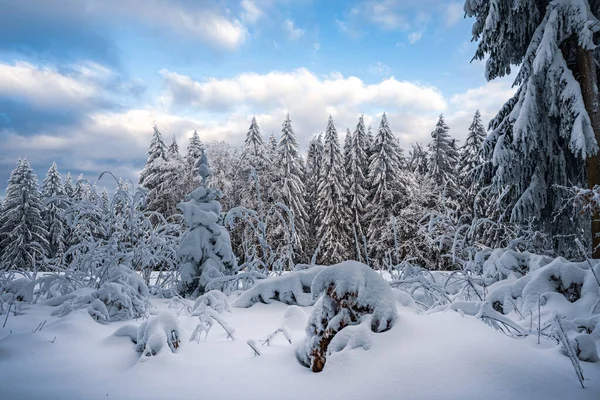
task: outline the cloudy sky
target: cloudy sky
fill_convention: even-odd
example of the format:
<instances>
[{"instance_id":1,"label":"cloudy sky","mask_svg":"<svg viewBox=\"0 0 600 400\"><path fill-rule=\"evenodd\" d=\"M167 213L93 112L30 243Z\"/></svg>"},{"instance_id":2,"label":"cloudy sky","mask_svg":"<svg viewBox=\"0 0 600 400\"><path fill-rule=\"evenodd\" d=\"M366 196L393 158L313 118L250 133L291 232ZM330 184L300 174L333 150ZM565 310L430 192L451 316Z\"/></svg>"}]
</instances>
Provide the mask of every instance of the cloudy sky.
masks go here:
<instances>
[{"instance_id":1,"label":"cloudy sky","mask_svg":"<svg viewBox=\"0 0 600 400\"><path fill-rule=\"evenodd\" d=\"M480 109L486 123L513 92L509 79L491 82L485 81L483 62L470 62L476 45L470 41L472 20L463 18L462 1L440 0L5 0L0 1L0 196L18 157L27 157L42 178L52 161L56 161L63 176L68 172L94 180L103 169L134 180L145 159L154 123L170 141L174 134L182 149L195 128L203 141L223 140L240 145L254 114L264 135L279 132L285 113L289 112L303 150L313 134L323 131L331 114L340 133L355 126L361 112L375 129L382 112L387 111L392 129L407 150L414 141L426 142L439 114L443 112L455 138L463 139L475 109Z\"/></svg>"}]
</instances>

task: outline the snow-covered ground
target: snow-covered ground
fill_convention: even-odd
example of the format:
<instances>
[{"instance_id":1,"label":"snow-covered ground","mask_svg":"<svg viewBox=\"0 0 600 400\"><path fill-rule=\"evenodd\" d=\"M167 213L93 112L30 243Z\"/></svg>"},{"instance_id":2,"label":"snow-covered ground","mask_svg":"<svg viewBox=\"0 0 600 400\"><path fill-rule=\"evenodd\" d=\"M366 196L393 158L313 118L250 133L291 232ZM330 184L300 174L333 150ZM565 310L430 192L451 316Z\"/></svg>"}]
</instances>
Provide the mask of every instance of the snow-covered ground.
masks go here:
<instances>
[{"instance_id":1,"label":"snow-covered ground","mask_svg":"<svg viewBox=\"0 0 600 400\"><path fill-rule=\"evenodd\" d=\"M370 399L600 399L600 364L582 362L587 388L581 388L568 358L561 354L560 347L547 341L538 346L534 336L523 339L512 339L473 318L451 311L426 315L418 314L410 308L399 306L399 320L390 331L375 334L369 351L359 348L330 355L323 372L316 374L296 362L295 348L303 334L310 307L294 310L283 320L288 306L281 303L257 304L249 308L233 308L232 313L224 312L224 318L235 331L235 341L230 340L218 324L213 326L206 342L187 342L199 319L181 314L180 321L184 332L181 347L174 354L167 349L154 357L140 358L129 338L112 335L118 328L133 322L119 322L103 325L94 321L84 308L61 318L50 316L53 306L33 305L21 316L10 315L5 328L0 328L0 400L32 399L145 399ZM292 333L291 345L279 334L269 347L260 345L268 335L284 325ZM154 311L168 310L168 301L153 299ZM255 356L246 341L255 339L263 355ZM32 333L44 320L45 324L41 331Z\"/></svg>"}]
</instances>

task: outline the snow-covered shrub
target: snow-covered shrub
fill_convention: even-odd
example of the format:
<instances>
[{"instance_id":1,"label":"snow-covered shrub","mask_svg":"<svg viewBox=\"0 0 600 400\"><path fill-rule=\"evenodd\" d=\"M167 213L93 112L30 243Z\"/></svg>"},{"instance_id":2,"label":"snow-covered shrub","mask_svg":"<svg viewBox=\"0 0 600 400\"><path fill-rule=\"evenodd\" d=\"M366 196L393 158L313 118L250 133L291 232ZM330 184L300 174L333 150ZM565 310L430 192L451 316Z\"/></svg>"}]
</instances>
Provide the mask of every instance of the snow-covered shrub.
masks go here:
<instances>
[{"instance_id":1,"label":"snow-covered shrub","mask_svg":"<svg viewBox=\"0 0 600 400\"><path fill-rule=\"evenodd\" d=\"M17 301L31 303L34 297L34 293L35 281L25 277L24 277L5 282L7 283L0 288L0 297L6 302L14 300Z\"/></svg>"},{"instance_id":2,"label":"snow-covered shrub","mask_svg":"<svg viewBox=\"0 0 600 400\"><path fill-rule=\"evenodd\" d=\"M363 324L373 332L382 332L390 330L397 318L396 304L390 286L379 274L364 264L353 261L348 261L324 268L315 276L311 286L311 290L313 301L322 296L315 305L309 319L306 329L307 339L297 350L297 357L300 363L316 372L320 372L324 367L327 356L334 350L330 346L335 336L349 326ZM364 328L353 328L359 337L353 339L344 337L335 342L335 349L357 346L368 347L370 343L364 333Z\"/></svg>"},{"instance_id":3,"label":"snow-covered shrub","mask_svg":"<svg viewBox=\"0 0 600 400\"><path fill-rule=\"evenodd\" d=\"M137 334L136 347L136 351L140 353L144 356L153 356L157 354L167 345L173 354L180 347L181 329L178 319L170 313L164 312L143 322L139 328Z\"/></svg>"},{"instance_id":4,"label":"snow-covered shrub","mask_svg":"<svg viewBox=\"0 0 600 400\"><path fill-rule=\"evenodd\" d=\"M313 305L316 300L311 294L311 286L315 277L323 270L327 268L322 266L314 266L310 268L294 271L282 276L272 277L263 280L259 282L254 286L240 295L233 303L234 307L247 308L259 302L268 304L274 301L279 301L291 305L308 306Z\"/></svg>"},{"instance_id":5,"label":"snow-covered shrub","mask_svg":"<svg viewBox=\"0 0 600 400\"><path fill-rule=\"evenodd\" d=\"M494 283L511 277L515 278L519 278L530 272L550 263L554 259L551 257L533 254L528 252L518 252L511 249L494 249L483 264L483 278L486 285L490 285Z\"/></svg>"},{"instance_id":6,"label":"snow-covered shrub","mask_svg":"<svg viewBox=\"0 0 600 400\"><path fill-rule=\"evenodd\" d=\"M130 269L124 266L120 266L111 273L107 282L100 288L96 290L90 291L72 298L66 297L60 307L52 312L52 315L64 316L75 310L86 308L91 316L97 321L112 321L127 320L145 316L147 312L149 291L142 278ZM55 302L54 305L60 305Z\"/></svg>"},{"instance_id":7,"label":"snow-covered shrub","mask_svg":"<svg viewBox=\"0 0 600 400\"><path fill-rule=\"evenodd\" d=\"M231 312L231 307L228 299L226 295L219 291L215 290L211 290L203 295L198 297L194 303L193 308L194 312L200 308L210 307L217 312L222 314L224 311Z\"/></svg>"},{"instance_id":8,"label":"snow-covered shrub","mask_svg":"<svg viewBox=\"0 0 600 400\"><path fill-rule=\"evenodd\" d=\"M199 317L199 321L189 340L198 342L203 331L206 339L215 320L225 330L228 338L234 339L233 334L236 331L227 324L222 315L223 311L231 312L231 308L227 297L221 292L213 290L198 297L195 301L191 315Z\"/></svg>"},{"instance_id":9,"label":"snow-covered shrub","mask_svg":"<svg viewBox=\"0 0 600 400\"><path fill-rule=\"evenodd\" d=\"M574 346L576 350L576 354L580 360L590 362L596 362L600 361L596 344L596 342L592 336L588 334L579 334L573 338Z\"/></svg>"}]
</instances>

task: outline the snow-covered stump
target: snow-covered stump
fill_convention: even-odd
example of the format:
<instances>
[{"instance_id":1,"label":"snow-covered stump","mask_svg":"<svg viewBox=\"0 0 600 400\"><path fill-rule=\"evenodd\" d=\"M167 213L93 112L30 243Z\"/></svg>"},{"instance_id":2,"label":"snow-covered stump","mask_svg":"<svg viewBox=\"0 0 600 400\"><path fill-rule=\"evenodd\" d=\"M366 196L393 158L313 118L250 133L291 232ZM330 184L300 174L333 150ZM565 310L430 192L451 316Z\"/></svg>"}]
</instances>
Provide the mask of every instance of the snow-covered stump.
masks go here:
<instances>
[{"instance_id":1,"label":"snow-covered stump","mask_svg":"<svg viewBox=\"0 0 600 400\"><path fill-rule=\"evenodd\" d=\"M304 343L297 349L297 358L300 363L316 372L322 371L325 365L327 356L334 350L340 350L348 346L368 348L371 340L370 332L383 332L391 329L397 318L397 310L393 294L388 283L373 270L364 264L353 261L347 261L323 269L314 279L311 286L313 300L324 294L316 304L310 316L306 329L307 337ZM332 340L345 328L350 329L352 337L346 335L331 348ZM359 325L359 327L346 328L353 325Z\"/></svg>"}]
</instances>

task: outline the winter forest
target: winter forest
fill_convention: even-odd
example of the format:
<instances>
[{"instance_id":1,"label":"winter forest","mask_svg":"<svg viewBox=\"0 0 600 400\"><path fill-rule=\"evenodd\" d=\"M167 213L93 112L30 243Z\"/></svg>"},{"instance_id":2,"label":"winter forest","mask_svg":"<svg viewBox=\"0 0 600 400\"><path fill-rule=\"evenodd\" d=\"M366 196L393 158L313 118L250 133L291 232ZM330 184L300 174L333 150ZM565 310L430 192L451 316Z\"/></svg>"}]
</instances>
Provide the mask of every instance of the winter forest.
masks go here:
<instances>
[{"instance_id":1,"label":"winter forest","mask_svg":"<svg viewBox=\"0 0 600 400\"><path fill-rule=\"evenodd\" d=\"M478 44L472 60L485 62L485 79L513 76L515 92L488 122L477 109L470 110L470 127L459 135L443 114L430 121L426 142L415 141L405 149L383 109L369 125L360 113L352 126L337 125L334 111L306 146L300 146L294 113L281 116L281 131L268 135L260 129L261 119L249 113L244 145L204 139L197 131L181 143L158 122L148 128L146 161L136 182L107 170L98 176L73 176L58 163L34 166L25 155L15 160L0 207L0 397L4 399L196 398L219 399L328 399L399 398L422 399L599 399L600 393L600 134L599 84L600 0L465 0L463 11L472 24L472 40ZM38 178L36 169L48 171Z\"/></svg>"}]
</instances>

